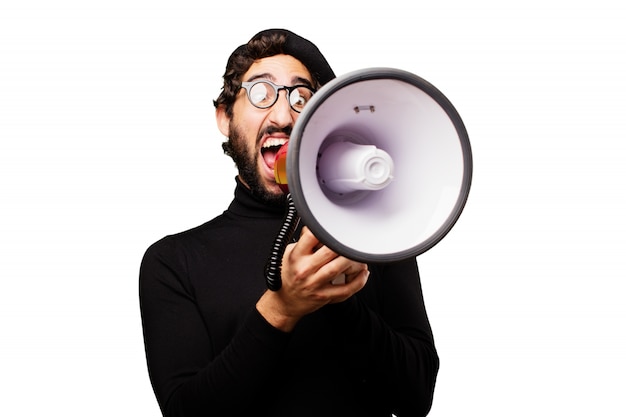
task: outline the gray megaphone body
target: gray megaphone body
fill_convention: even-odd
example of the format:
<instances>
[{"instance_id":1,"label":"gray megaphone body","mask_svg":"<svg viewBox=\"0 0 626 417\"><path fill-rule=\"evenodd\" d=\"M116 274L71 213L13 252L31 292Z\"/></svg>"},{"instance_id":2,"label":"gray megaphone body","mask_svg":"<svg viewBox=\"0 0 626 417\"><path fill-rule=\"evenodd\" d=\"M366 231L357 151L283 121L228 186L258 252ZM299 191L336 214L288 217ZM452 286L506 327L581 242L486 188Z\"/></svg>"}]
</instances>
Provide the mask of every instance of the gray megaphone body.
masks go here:
<instances>
[{"instance_id":1,"label":"gray megaphone body","mask_svg":"<svg viewBox=\"0 0 626 417\"><path fill-rule=\"evenodd\" d=\"M321 242L343 256L362 262L392 262L416 256L432 248L449 232L459 218L469 195L473 165L469 138L461 118L451 102L433 85L414 74L394 68L369 68L348 73L332 80L319 90L305 106L293 128L283 163L277 163L277 180L288 183L290 209L285 219L285 225L278 235L266 271L268 287L274 290L280 289L280 264L289 233L295 229L294 223L301 220Z\"/></svg>"}]
</instances>

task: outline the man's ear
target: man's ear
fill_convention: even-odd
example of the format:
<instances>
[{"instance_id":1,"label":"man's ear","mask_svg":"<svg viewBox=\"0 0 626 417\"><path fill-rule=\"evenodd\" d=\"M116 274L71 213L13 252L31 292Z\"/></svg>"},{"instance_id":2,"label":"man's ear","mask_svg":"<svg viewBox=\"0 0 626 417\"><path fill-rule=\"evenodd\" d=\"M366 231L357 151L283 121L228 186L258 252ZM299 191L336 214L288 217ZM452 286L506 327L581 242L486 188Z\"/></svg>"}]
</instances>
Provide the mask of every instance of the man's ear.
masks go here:
<instances>
[{"instance_id":1,"label":"man's ear","mask_svg":"<svg viewBox=\"0 0 626 417\"><path fill-rule=\"evenodd\" d=\"M225 137L229 137L230 117L227 115L225 105L219 105L216 109L216 119L218 128Z\"/></svg>"}]
</instances>

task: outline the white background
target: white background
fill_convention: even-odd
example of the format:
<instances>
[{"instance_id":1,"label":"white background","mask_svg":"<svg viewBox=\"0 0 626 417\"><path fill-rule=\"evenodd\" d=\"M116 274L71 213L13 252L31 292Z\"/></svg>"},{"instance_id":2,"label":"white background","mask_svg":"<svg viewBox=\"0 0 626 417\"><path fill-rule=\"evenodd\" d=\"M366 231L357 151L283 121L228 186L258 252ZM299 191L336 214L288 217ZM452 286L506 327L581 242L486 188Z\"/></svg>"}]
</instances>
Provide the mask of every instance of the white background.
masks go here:
<instances>
[{"instance_id":1,"label":"white background","mask_svg":"<svg viewBox=\"0 0 626 417\"><path fill-rule=\"evenodd\" d=\"M625 231L626 75L626 12L620 1L582 1L470 2L343 2L97 1L1 1L0 5L0 392L3 416L158 416L145 365L137 293L138 266L146 247L164 235L197 225L222 212L231 199L235 173L231 161L222 154L212 106L228 54L259 30L284 26L316 42L338 74L371 66L392 66L414 72L434 84L452 101L467 125L474 153L474 180L468 204L458 224L442 242L419 259L427 305L442 362L431 416L624 416L626 379Z\"/></svg>"}]
</instances>

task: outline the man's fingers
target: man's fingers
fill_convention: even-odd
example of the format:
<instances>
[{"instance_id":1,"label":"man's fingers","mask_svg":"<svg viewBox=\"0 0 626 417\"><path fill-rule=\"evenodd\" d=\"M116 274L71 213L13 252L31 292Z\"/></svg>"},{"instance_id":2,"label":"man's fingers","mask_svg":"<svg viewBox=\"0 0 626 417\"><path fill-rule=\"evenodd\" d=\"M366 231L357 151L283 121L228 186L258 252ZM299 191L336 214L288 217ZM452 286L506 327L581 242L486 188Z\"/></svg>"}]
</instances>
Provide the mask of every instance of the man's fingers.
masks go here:
<instances>
[{"instance_id":1,"label":"man's fingers","mask_svg":"<svg viewBox=\"0 0 626 417\"><path fill-rule=\"evenodd\" d=\"M306 226L304 226L301 233L296 245L296 248L294 248L298 255L301 255L313 253L320 244L319 240L314 236Z\"/></svg>"},{"instance_id":2,"label":"man's fingers","mask_svg":"<svg viewBox=\"0 0 626 417\"><path fill-rule=\"evenodd\" d=\"M315 237L311 231L305 226L302 230L300 237L294 248L293 253L296 256L304 256L311 255L311 261L321 266L329 262L338 257L336 253L329 248L321 244L319 240Z\"/></svg>"}]
</instances>

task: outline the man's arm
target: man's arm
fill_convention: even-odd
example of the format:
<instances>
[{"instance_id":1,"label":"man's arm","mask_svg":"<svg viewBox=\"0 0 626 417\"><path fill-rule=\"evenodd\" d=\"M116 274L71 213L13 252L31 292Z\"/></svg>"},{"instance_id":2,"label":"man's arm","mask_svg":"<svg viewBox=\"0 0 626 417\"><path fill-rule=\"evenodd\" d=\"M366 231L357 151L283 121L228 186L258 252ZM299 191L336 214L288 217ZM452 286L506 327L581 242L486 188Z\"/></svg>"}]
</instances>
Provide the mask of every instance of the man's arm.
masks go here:
<instances>
[{"instance_id":1,"label":"man's arm","mask_svg":"<svg viewBox=\"0 0 626 417\"><path fill-rule=\"evenodd\" d=\"M244 322L229 345L222 352L216 353L212 347L210 331L202 319L195 301L193 291L188 282L183 251L178 248L175 240L166 238L151 247L144 256L140 271L140 300L146 353L150 377L158 402L165 416L205 415L213 413L217 415L236 412L237 408L244 405L240 398L262 397L269 385L268 378L281 358L289 340L289 335L274 328L253 308L248 313Z\"/></svg>"},{"instance_id":2,"label":"man's arm","mask_svg":"<svg viewBox=\"0 0 626 417\"><path fill-rule=\"evenodd\" d=\"M356 296L343 303L331 306L335 311L337 331L344 335L344 346L346 355L360 352L358 359L354 361L355 372L363 373L363 379L372 378L381 379L386 392L390 395L391 406L395 415L426 415L430 409L433 399L435 384L439 366L439 361L424 303L416 260L414 258L400 262L384 265L370 265L371 274L367 287Z\"/></svg>"}]
</instances>

